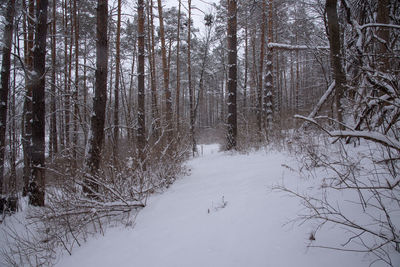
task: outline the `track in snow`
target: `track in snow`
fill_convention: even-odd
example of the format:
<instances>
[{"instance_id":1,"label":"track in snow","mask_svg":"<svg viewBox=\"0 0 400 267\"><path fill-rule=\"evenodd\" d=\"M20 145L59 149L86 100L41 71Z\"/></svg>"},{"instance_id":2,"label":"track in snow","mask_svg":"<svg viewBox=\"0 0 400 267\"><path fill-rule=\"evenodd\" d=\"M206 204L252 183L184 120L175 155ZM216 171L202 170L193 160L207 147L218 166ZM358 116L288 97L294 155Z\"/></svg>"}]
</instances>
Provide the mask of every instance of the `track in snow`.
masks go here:
<instances>
[{"instance_id":1,"label":"track in snow","mask_svg":"<svg viewBox=\"0 0 400 267\"><path fill-rule=\"evenodd\" d=\"M247 155L220 153L217 145L208 145L203 147L203 155L188 162L192 174L180 179L165 192L149 198L148 204L137 216L134 228L109 228L105 236L92 239L79 248L74 249L72 256L64 256L57 266L94 266L98 267L105 266L174 267L201 267L216 266L220 267L295 266L368 266L360 254L352 254L329 250L315 249L307 249L309 235L313 228L310 224L284 224L294 217L301 209L298 200L270 190L270 186L282 182L296 186L301 183L297 177L281 166L282 162L287 164L290 158L280 153L255 152ZM323 236L335 239L335 232Z\"/></svg>"}]
</instances>

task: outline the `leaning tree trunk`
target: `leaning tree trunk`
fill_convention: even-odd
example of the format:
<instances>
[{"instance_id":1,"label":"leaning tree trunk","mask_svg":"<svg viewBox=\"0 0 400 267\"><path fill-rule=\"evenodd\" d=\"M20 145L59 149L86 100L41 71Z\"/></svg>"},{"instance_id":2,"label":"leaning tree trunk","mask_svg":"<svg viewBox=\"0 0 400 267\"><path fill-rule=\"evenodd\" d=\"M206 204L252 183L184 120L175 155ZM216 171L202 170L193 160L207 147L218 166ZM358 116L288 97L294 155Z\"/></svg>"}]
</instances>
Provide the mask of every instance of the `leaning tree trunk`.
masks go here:
<instances>
[{"instance_id":1,"label":"leaning tree trunk","mask_svg":"<svg viewBox=\"0 0 400 267\"><path fill-rule=\"evenodd\" d=\"M104 140L104 134L105 114L107 98L107 81L108 59L107 25L108 17L108 0L97 0L97 18L96 41L96 60L95 83L95 88L93 104L93 110L91 120L91 124L88 154L86 161L86 165L90 173L90 177L85 182L84 192L88 194L89 197L95 197L98 190L98 185L93 181L99 169L101 157L102 147Z\"/></svg>"},{"instance_id":2,"label":"leaning tree trunk","mask_svg":"<svg viewBox=\"0 0 400 267\"><path fill-rule=\"evenodd\" d=\"M33 66L34 72L32 75L32 113L34 114L32 122L32 176L29 185L29 204L36 206L44 206L45 194L45 70L47 23L47 14L48 0L42 0L37 2L36 11L36 32L34 49L33 54Z\"/></svg>"},{"instance_id":3,"label":"leaning tree trunk","mask_svg":"<svg viewBox=\"0 0 400 267\"><path fill-rule=\"evenodd\" d=\"M326 0L326 8L328 29L330 48L331 65L335 82L335 98L337 113L337 118L339 123L343 123L343 118L341 100L343 96L346 82L346 80L341 61L341 43L340 30L338 21L337 8L337 0ZM340 130L344 130L343 124L340 124Z\"/></svg>"},{"instance_id":4,"label":"leaning tree trunk","mask_svg":"<svg viewBox=\"0 0 400 267\"><path fill-rule=\"evenodd\" d=\"M237 75L237 0L228 0L228 18L227 22L228 50L228 114L227 150L236 149L237 143L237 107L236 103Z\"/></svg>"},{"instance_id":5,"label":"leaning tree trunk","mask_svg":"<svg viewBox=\"0 0 400 267\"><path fill-rule=\"evenodd\" d=\"M6 15L6 23L4 29L4 36L3 34L4 45L2 49L2 66L1 73L0 96L0 157L0 196L3 192L3 188L4 158L6 143L5 145L5 140L7 120L7 109L9 89L10 72L11 60L11 50L13 34L13 24L15 8L15 0L9 0L7 4Z\"/></svg>"}]
</instances>

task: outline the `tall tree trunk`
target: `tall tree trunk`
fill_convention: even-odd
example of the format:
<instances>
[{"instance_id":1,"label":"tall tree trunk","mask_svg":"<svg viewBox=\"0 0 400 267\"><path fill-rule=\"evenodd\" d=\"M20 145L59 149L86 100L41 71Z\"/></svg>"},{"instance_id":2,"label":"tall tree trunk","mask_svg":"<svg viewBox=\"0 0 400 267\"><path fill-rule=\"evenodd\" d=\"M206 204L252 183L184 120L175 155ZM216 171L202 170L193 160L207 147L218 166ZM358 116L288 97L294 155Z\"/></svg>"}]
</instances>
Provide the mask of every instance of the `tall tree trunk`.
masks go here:
<instances>
[{"instance_id":1,"label":"tall tree trunk","mask_svg":"<svg viewBox=\"0 0 400 267\"><path fill-rule=\"evenodd\" d=\"M120 44L121 22L121 0L118 0L117 17L117 22L116 45L116 65L115 78L114 101L114 134L114 139L113 150L114 158L117 159L118 157L119 132L119 90L120 68Z\"/></svg>"},{"instance_id":2,"label":"tall tree trunk","mask_svg":"<svg viewBox=\"0 0 400 267\"><path fill-rule=\"evenodd\" d=\"M2 49L2 66L1 73L0 96L0 158L0 197L3 192L4 158L6 143L5 145L5 140L7 121L7 108L9 91L10 79L11 57L11 50L13 35L13 27L15 8L15 0L8 0L6 12L6 23L4 29L4 36L3 34L4 45Z\"/></svg>"},{"instance_id":3,"label":"tall tree trunk","mask_svg":"<svg viewBox=\"0 0 400 267\"><path fill-rule=\"evenodd\" d=\"M341 59L342 54L341 51L341 42L340 31L337 12L337 0L327 0L326 3L327 22L328 26L329 36L330 49L331 65L335 82L335 99L337 115L337 118L340 123L344 122L343 121L342 107L341 100L343 97L346 82L346 78L344 73L342 64ZM340 124L339 128L344 131L344 126Z\"/></svg>"},{"instance_id":4,"label":"tall tree trunk","mask_svg":"<svg viewBox=\"0 0 400 267\"><path fill-rule=\"evenodd\" d=\"M80 116L79 111L78 98L79 100L79 78L80 80L79 73L79 11L77 5L77 0L74 0L73 6L74 20L74 39L75 45L74 43L75 49L75 89L73 94L74 110L74 121L73 144L73 155L75 167L76 167L77 161L78 138L78 131L79 129L78 124Z\"/></svg>"},{"instance_id":5,"label":"tall tree trunk","mask_svg":"<svg viewBox=\"0 0 400 267\"><path fill-rule=\"evenodd\" d=\"M162 6L161 0L158 0L158 7L160 30L161 48L162 60L163 72L164 90L166 102L166 112L165 110L167 129L166 127L167 133L167 139L169 142L172 135L171 131L172 127L172 103L171 92L169 88L169 71L167 61L167 56L165 39L164 24Z\"/></svg>"},{"instance_id":6,"label":"tall tree trunk","mask_svg":"<svg viewBox=\"0 0 400 267\"><path fill-rule=\"evenodd\" d=\"M175 102L176 108L176 126L177 132L179 132L180 124L180 96L180 84L181 86L180 79L180 38L181 18L181 0L179 0L178 13L177 32L177 36L176 57L176 98Z\"/></svg>"},{"instance_id":7,"label":"tall tree trunk","mask_svg":"<svg viewBox=\"0 0 400 267\"><path fill-rule=\"evenodd\" d=\"M187 57L188 65L188 88L189 92L190 124L190 138L192 142L192 151L193 157L197 151L196 141L195 136L195 119L194 94L192 86L191 60L191 6L191 0L188 0L188 30L187 43L188 49L187 53L188 53Z\"/></svg>"},{"instance_id":8,"label":"tall tree trunk","mask_svg":"<svg viewBox=\"0 0 400 267\"><path fill-rule=\"evenodd\" d=\"M32 120L32 178L29 185L29 189L30 193L29 198L29 204L36 206L44 206L45 194L45 69L47 26L47 14L48 0L42 0L37 2L36 11L36 29L35 44L33 54L34 58L33 63L34 74L32 76L32 87L33 91L32 98L32 111L35 116L33 116Z\"/></svg>"},{"instance_id":9,"label":"tall tree trunk","mask_svg":"<svg viewBox=\"0 0 400 267\"><path fill-rule=\"evenodd\" d=\"M227 150L236 149L237 143L237 105L236 101L237 81L237 0L228 0L228 18L227 23L228 59L228 117Z\"/></svg>"},{"instance_id":10,"label":"tall tree trunk","mask_svg":"<svg viewBox=\"0 0 400 267\"><path fill-rule=\"evenodd\" d=\"M51 158L58 152L57 131L57 127L56 104L56 24L56 5L57 1L53 0L52 19L52 35L51 58L52 62L51 79L51 101L50 107L51 111L50 126L50 143L49 147L50 153L49 153Z\"/></svg>"},{"instance_id":11,"label":"tall tree trunk","mask_svg":"<svg viewBox=\"0 0 400 267\"><path fill-rule=\"evenodd\" d=\"M144 9L144 0L138 0L138 66L137 70L138 76L138 132L137 137L140 162L139 164L144 164L145 156L146 137L145 116L145 53L145 39L144 22L145 18ZM139 184L143 185L144 180L141 180ZM142 169L146 166L142 165Z\"/></svg>"},{"instance_id":12,"label":"tall tree trunk","mask_svg":"<svg viewBox=\"0 0 400 267\"><path fill-rule=\"evenodd\" d=\"M153 4L153 0L149 0L150 2L150 6L148 9L148 17L150 20L148 24L150 28L149 33L150 37L149 38L149 43L151 39L150 51L149 60L150 64L151 84L151 107L152 121L151 125L153 138L155 139L158 137L158 133L160 124L160 120L159 116L157 96L156 70L155 65L155 46L154 25Z\"/></svg>"},{"instance_id":13,"label":"tall tree trunk","mask_svg":"<svg viewBox=\"0 0 400 267\"><path fill-rule=\"evenodd\" d=\"M248 89L247 91L248 83L248 22L247 17L248 15L246 11L245 30L245 65L244 76L243 95L243 105L244 113L246 116L247 118L247 97Z\"/></svg>"},{"instance_id":14,"label":"tall tree trunk","mask_svg":"<svg viewBox=\"0 0 400 267\"><path fill-rule=\"evenodd\" d=\"M273 105L273 53L272 48L268 48L267 55L265 82L264 97L264 101L265 123L265 129L267 133L271 130L273 113L274 106ZM273 42L273 23L272 18L273 18L272 14L273 4L273 0L269 0L268 13L268 44Z\"/></svg>"},{"instance_id":15,"label":"tall tree trunk","mask_svg":"<svg viewBox=\"0 0 400 267\"><path fill-rule=\"evenodd\" d=\"M22 141L24 158L23 179L24 183L23 192L23 196L27 196L29 189L29 183L31 176L31 160L32 156L31 154L32 146L31 148L32 140L32 84L31 80L30 73L33 69L33 49L34 37L35 25L34 21L35 13L35 7L34 0L28 0L28 14L26 19L24 20L28 22L27 28L28 32L26 41L25 58L25 65L28 72L26 83L26 90L24 102L23 113L23 117L22 130L23 128Z\"/></svg>"},{"instance_id":16,"label":"tall tree trunk","mask_svg":"<svg viewBox=\"0 0 400 267\"><path fill-rule=\"evenodd\" d=\"M63 17L64 27L64 95L64 128L65 144L65 148L69 148L70 142L69 134L70 130L69 131L70 121L70 94L69 90L70 76L68 75L69 71L68 65L69 67L70 65L70 58L68 54L68 18L68 7L67 0L64 0L64 13Z\"/></svg>"},{"instance_id":17,"label":"tall tree trunk","mask_svg":"<svg viewBox=\"0 0 400 267\"><path fill-rule=\"evenodd\" d=\"M108 15L108 0L97 0L97 16L96 39L96 60L95 83L95 89L93 103L93 114L91 118L91 130L88 153L86 160L86 165L90 172L91 178L95 178L96 175L100 166L102 147L104 140L104 134L105 114L107 99L107 82L108 60L108 46L107 37ZM88 179L84 188L84 192L88 194L89 197L95 197L98 190L98 185L89 179Z\"/></svg>"},{"instance_id":18,"label":"tall tree trunk","mask_svg":"<svg viewBox=\"0 0 400 267\"><path fill-rule=\"evenodd\" d=\"M262 17L261 34L261 38L260 36L261 41L260 54L259 66L259 70L258 75L259 75L258 82L258 91L257 89L258 97L258 115L257 117L259 133L261 134L262 132L263 110L263 78L264 68L265 46L265 29L267 21L266 18L266 1L268 0L263 0L262 7Z\"/></svg>"}]
</instances>

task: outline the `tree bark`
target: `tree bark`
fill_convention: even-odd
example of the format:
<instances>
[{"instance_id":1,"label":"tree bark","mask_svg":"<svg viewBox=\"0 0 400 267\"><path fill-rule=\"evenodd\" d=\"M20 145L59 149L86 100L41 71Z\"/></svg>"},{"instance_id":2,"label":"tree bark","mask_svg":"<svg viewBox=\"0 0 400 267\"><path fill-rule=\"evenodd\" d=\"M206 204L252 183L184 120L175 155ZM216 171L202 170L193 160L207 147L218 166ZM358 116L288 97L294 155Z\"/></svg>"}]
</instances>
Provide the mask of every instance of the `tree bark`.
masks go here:
<instances>
[{"instance_id":1,"label":"tree bark","mask_svg":"<svg viewBox=\"0 0 400 267\"><path fill-rule=\"evenodd\" d=\"M51 78L51 101L50 107L51 111L50 126L50 143L49 147L50 153L49 153L51 158L58 152L57 131L57 127L56 104L56 24L56 5L57 1L53 0L52 19L52 34L51 59L52 63Z\"/></svg>"},{"instance_id":2,"label":"tree bark","mask_svg":"<svg viewBox=\"0 0 400 267\"><path fill-rule=\"evenodd\" d=\"M107 98L107 82L108 60L108 42L107 37L108 15L108 0L97 0L97 16L96 39L96 60L95 83L95 93L93 101L93 111L91 119L91 133L89 141L89 146L86 164L90 172L91 178L95 177L100 166L102 147L104 140L104 134L105 114ZM95 197L98 190L98 184L93 183L90 179L86 181L86 185L83 192L87 193L89 197Z\"/></svg>"},{"instance_id":3,"label":"tree bark","mask_svg":"<svg viewBox=\"0 0 400 267\"><path fill-rule=\"evenodd\" d=\"M175 103L176 107L176 124L177 132L179 132L180 124L180 84L181 86L180 79L180 38L181 18L181 0L179 0L178 13L177 39L176 54L176 99Z\"/></svg>"},{"instance_id":4,"label":"tree bark","mask_svg":"<svg viewBox=\"0 0 400 267\"><path fill-rule=\"evenodd\" d=\"M1 73L0 96L0 158L0 197L3 193L3 185L4 162L5 146L6 148L5 140L7 121L7 110L10 80L11 58L11 50L13 35L13 27L15 8L15 0L9 0L7 4L6 13L6 21L4 29L4 36L3 34L4 45L2 49L2 66Z\"/></svg>"},{"instance_id":5,"label":"tree bark","mask_svg":"<svg viewBox=\"0 0 400 267\"><path fill-rule=\"evenodd\" d=\"M114 138L113 150L114 158L117 159L118 157L119 131L119 90L120 68L120 46L121 24L121 0L118 0L117 17L117 22L116 45L116 63L115 78L114 101L114 134L113 132Z\"/></svg>"},{"instance_id":6,"label":"tree bark","mask_svg":"<svg viewBox=\"0 0 400 267\"><path fill-rule=\"evenodd\" d=\"M145 18L144 11L144 0L138 0L138 66L137 70L138 76L138 132L137 136L140 164L143 164L145 159L146 134L145 117L145 54L145 39L144 22ZM144 180L139 182L143 185ZM142 165L143 169L146 166Z\"/></svg>"},{"instance_id":7,"label":"tree bark","mask_svg":"<svg viewBox=\"0 0 400 267\"><path fill-rule=\"evenodd\" d=\"M194 98L194 94L192 86L191 60L191 6L191 0L188 0L188 32L187 41L188 49L187 53L188 53L187 57L188 65L188 88L189 92L190 124L190 138L192 142L192 152L193 156L196 154L197 150L195 135L195 115Z\"/></svg>"},{"instance_id":8,"label":"tree bark","mask_svg":"<svg viewBox=\"0 0 400 267\"><path fill-rule=\"evenodd\" d=\"M33 66L33 49L34 37L35 25L34 21L35 13L35 7L34 0L28 0L28 15L26 19L28 23L27 28L28 31L26 43L25 58L25 67L28 72L26 83L26 90L24 102L23 113L23 119L22 126L23 132L22 136L23 154L24 159L23 178L24 183L23 192L23 196L27 196L29 189L29 184L31 177L31 160L32 156L31 154L32 146L31 148L32 138L32 84L30 74L32 70Z\"/></svg>"},{"instance_id":9,"label":"tree bark","mask_svg":"<svg viewBox=\"0 0 400 267\"><path fill-rule=\"evenodd\" d=\"M227 150L236 149L237 143L237 107L236 103L237 79L237 0L228 0L228 18L227 23L228 59L228 115Z\"/></svg>"},{"instance_id":10,"label":"tree bark","mask_svg":"<svg viewBox=\"0 0 400 267\"><path fill-rule=\"evenodd\" d=\"M170 141L170 137L171 135L170 131L172 128L172 103L171 92L169 88L169 71L167 61L165 38L164 26L163 13L161 0L158 0L158 7L160 30L161 48L162 60L163 72L164 90L166 102L166 108L165 115L166 113L167 135L167 140Z\"/></svg>"},{"instance_id":11,"label":"tree bark","mask_svg":"<svg viewBox=\"0 0 400 267\"><path fill-rule=\"evenodd\" d=\"M36 12L36 29L35 44L33 54L33 66L34 72L32 75L32 87L33 91L32 98L32 111L34 115L32 120L32 178L29 185L29 204L36 206L44 206L45 196L45 73L45 69L47 26L47 16L48 0L41 0L37 1Z\"/></svg>"},{"instance_id":12,"label":"tree bark","mask_svg":"<svg viewBox=\"0 0 400 267\"><path fill-rule=\"evenodd\" d=\"M257 119L259 132L261 135L262 131L263 111L263 78L264 68L265 46L265 27L267 23L266 14L266 1L268 0L263 0L262 5L262 17L261 34L261 38L260 36L261 41L260 54L258 78L258 108Z\"/></svg>"},{"instance_id":13,"label":"tree bark","mask_svg":"<svg viewBox=\"0 0 400 267\"><path fill-rule=\"evenodd\" d=\"M333 76L335 80L335 99L337 115L337 119L341 124L343 121L341 98L342 100L346 83L346 78L344 73L342 64L341 59L341 44L340 29L338 20L337 9L337 0L326 0L326 8L327 20L329 35L330 51L331 63L331 67L333 72ZM344 131L344 125L340 124L340 129Z\"/></svg>"}]
</instances>

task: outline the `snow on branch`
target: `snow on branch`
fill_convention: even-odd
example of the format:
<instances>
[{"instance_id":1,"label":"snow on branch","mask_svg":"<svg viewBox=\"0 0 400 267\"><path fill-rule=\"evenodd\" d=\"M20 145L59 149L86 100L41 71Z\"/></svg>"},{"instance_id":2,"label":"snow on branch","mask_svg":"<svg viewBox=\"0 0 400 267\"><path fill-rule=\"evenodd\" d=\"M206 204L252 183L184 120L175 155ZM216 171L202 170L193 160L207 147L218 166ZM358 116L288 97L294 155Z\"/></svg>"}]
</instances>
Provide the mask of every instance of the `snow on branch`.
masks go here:
<instances>
[{"instance_id":1,"label":"snow on branch","mask_svg":"<svg viewBox=\"0 0 400 267\"><path fill-rule=\"evenodd\" d=\"M309 120L311 118L314 118L328 98L332 93L334 91L335 85L335 81L333 81L328 88L321 98L312 111L308 116ZM303 123L300 129L304 129L307 123L305 123L307 122Z\"/></svg>"},{"instance_id":2,"label":"snow on branch","mask_svg":"<svg viewBox=\"0 0 400 267\"><path fill-rule=\"evenodd\" d=\"M268 46L268 48L275 48L285 50L323 50L327 50L331 48L328 46L317 46L313 47L305 45L293 45L281 43L269 43Z\"/></svg>"},{"instance_id":3,"label":"snow on branch","mask_svg":"<svg viewBox=\"0 0 400 267\"><path fill-rule=\"evenodd\" d=\"M391 28L400 29L400 25L390 24L373 23L370 23L362 25L359 26L361 30L362 30L369 27L384 27Z\"/></svg>"},{"instance_id":4,"label":"snow on branch","mask_svg":"<svg viewBox=\"0 0 400 267\"><path fill-rule=\"evenodd\" d=\"M376 142L388 147L390 147L400 151L400 142L394 138L391 137L380 133L379 132L361 131L332 131L328 133L334 137L357 137Z\"/></svg>"}]
</instances>

